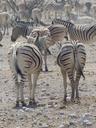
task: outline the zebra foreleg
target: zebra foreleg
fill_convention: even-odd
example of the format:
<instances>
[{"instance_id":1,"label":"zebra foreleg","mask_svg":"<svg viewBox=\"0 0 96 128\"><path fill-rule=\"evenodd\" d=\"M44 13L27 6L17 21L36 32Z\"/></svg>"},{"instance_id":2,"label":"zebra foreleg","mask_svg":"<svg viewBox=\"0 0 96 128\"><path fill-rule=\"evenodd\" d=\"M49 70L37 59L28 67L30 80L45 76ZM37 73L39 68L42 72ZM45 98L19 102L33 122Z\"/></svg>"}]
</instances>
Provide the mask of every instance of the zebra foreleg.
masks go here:
<instances>
[{"instance_id":1,"label":"zebra foreleg","mask_svg":"<svg viewBox=\"0 0 96 128\"><path fill-rule=\"evenodd\" d=\"M47 50L48 49L44 50L44 58L45 68L45 72L49 71L48 70L47 63Z\"/></svg>"},{"instance_id":2,"label":"zebra foreleg","mask_svg":"<svg viewBox=\"0 0 96 128\"><path fill-rule=\"evenodd\" d=\"M22 106L26 106L26 104L24 100L24 82L23 78L21 78L20 87L21 98L21 102Z\"/></svg>"},{"instance_id":3,"label":"zebra foreleg","mask_svg":"<svg viewBox=\"0 0 96 128\"><path fill-rule=\"evenodd\" d=\"M64 92L64 103L68 102L67 101L66 99L67 97L67 89L66 91L67 87L67 76L65 71L61 69L62 77L63 75L63 80Z\"/></svg>"}]
</instances>

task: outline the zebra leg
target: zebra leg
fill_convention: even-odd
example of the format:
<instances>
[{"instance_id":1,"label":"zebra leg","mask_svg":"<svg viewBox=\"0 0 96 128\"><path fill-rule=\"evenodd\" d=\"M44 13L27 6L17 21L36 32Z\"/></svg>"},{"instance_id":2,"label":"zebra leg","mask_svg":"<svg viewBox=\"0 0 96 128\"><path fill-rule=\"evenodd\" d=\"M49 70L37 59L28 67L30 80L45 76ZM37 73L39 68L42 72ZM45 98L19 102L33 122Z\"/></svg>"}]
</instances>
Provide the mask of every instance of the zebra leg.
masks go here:
<instances>
[{"instance_id":1,"label":"zebra leg","mask_svg":"<svg viewBox=\"0 0 96 128\"><path fill-rule=\"evenodd\" d=\"M5 35L6 28L5 24L4 26L3 35Z\"/></svg>"},{"instance_id":2,"label":"zebra leg","mask_svg":"<svg viewBox=\"0 0 96 128\"><path fill-rule=\"evenodd\" d=\"M76 86L76 101L74 102L79 103L80 103L79 92L78 88L79 84L79 81L81 76L79 72L76 74L76 75L75 88Z\"/></svg>"},{"instance_id":3,"label":"zebra leg","mask_svg":"<svg viewBox=\"0 0 96 128\"><path fill-rule=\"evenodd\" d=\"M9 35L9 33L8 28L9 30L8 24L6 25L7 35Z\"/></svg>"},{"instance_id":4,"label":"zebra leg","mask_svg":"<svg viewBox=\"0 0 96 128\"><path fill-rule=\"evenodd\" d=\"M71 101L74 102L75 90L75 86L74 77L75 71L73 70L72 72L71 70L69 74L68 72L69 79L71 83L71 87L72 91L71 96Z\"/></svg>"},{"instance_id":5,"label":"zebra leg","mask_svg":"<svg viewBox=\"0 0 96 128\"><path fill-rule=\"evenodd\" d=\"M71 84L72 92L71 97L71 101L74 102L75 90L75 84L74 80L71 80Z\"/></svg>"},{"instance_id":6,"label":"zebra leg","mask_svg":"<svg viewBox=\"0 0 96 128\"><path fill-rule=\"evenodd\" d=\"M32 101L32 82L31 75L28 76L29 84L29 107L31 107L34 99Z\"/></svg>"},{"instance_id":7,"label":"zebra leg","mask_svg":"<svg viewBox=\"0 0 96 128\"><path fill-rule=\"evenodd\" d=\"M46 73L48 71L47 62L47 50L48 49L44 50L44 57L45 69Z\"/></svg>"},{"instance_id":8,"label":"zebra leg","mask_svg":"<svg viewBox=\"0 0 96 128\"><path fill-rule=\"evenodd\" d=\"M67 101L66 99L67 95L67 90L66 92L67 86L67 76L65 71L61 69L62 77L63 75L63 80L64 92L64 103L68 102Z\"/></svg>"},{"instance_id":9,"label":"zebra leg","mask_svg":"<svg viewBox=\"0 0 96 128\"><path fill-rule=\"evenodd\" d=\"M75 102L78 103L80 103L79 93L78 89L79 81L77 81L75 82L76 90L76 98Z\"/></svg>"},{"instance_id":10,"label":"zebra leg","mask_svg":"<svg viewBox=\"0 0 96 128\"><path fill-rule=\"evenodd\" d=\"M15 94L17 94L16 105L15 107L18 108L19 106L19 85L20 87L18 80L18 76L16 74L15 76L14 80L15 78L15 83L16 87L17 91L16 89L17 93Z\"/></svg>"},{"instance_id":11,"label":"zebra leg","mask_svg":"<svg viewBox=\"0 0 96 128\"><path fill-rule=\"evenodd\" d=\"M26 104L24 100L24 91L23 93L24 89L23 91L24 87L24 80L25 79L21 78L20 87L21 99L22 106L26 106Z\"/></svg>"},{"instance_id":12,"label":"zebra leg","mask_svg":"<svg viewBox=\"0 0 96 128\"><path fill-rule=\"evenodd\" d=\"M69 70L68 75L71 85L72 92L71 95L71 101L74 102L75 91L75 87L74 76L74 72L75 74L74 70L72 71L73 70Z\"/></svg>"},{"instance_id":13,"label":"zebra leg","mask_svg":"<svg viewBox=\"0 0 96 128\"><path fill-rule=\"evenodd\" d=\"M40 71L37 71L37 72L33 74L33 78L32 91L30 100L29 105L29 106L34 107L36 106L35 97L35 91L37 83L37 80L40 73Z\"/></svg>"}]
</instances>

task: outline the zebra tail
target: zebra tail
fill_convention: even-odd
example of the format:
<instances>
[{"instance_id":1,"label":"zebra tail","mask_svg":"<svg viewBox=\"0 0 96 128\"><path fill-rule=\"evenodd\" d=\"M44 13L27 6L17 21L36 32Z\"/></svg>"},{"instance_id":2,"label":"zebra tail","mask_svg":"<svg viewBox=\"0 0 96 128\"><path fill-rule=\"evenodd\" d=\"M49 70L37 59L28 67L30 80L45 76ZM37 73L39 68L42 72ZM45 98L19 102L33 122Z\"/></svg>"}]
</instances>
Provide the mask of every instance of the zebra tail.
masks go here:
<instances>
[{"instance_id":1,"label":"zebra tail","mask_svg":"<svg viewBox=\"0 0 96 128\"><path fill-rule=\"evenodd\" d=\"M80 62L79 59L78 53L76 53L75 56L75 58L77 66L77 71L78 69L80 73L84 79L85 81L85 76L84 76L82 67ZM76 67L76 66L75 65L75 67Z\"/></svg>"},{"instance_id":2,"label":"zebra tail","mask_svg":"<svg viewBox=\"0 0 96 128\"><path fill-rule=\"evenodd\" d=\"M16 73L20 75L22 78L23 76L23 75L20 69L18 64L17 57L18 53L14 47L13 54L13 65L14 63Z\"/></svg>"}]
</instances>

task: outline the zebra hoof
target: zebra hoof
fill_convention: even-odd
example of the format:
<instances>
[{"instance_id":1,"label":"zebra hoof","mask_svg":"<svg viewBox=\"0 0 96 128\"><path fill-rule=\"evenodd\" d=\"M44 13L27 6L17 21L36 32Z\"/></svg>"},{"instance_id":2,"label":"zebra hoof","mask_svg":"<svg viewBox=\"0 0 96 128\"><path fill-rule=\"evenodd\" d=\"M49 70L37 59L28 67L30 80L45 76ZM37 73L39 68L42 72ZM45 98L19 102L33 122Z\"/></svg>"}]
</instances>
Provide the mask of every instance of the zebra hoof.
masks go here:
<instances>
[{"instance_id":1,"label":"zebra hoof","mask_svg":"<svg viewBox=\"0 0 96 128\"><path fill-rule=\"evenodd\" d=\"M12 108L16 109L20 109L21 108L19 102L20 101L17 101L15 107Z\"/></svg>"},{"instance_id":2,"label":"zebra hoof","mask_svg":"<svg viewBox=\"0 0 96 128\"><path fill-rule=\"evenodd\" d=\"M74 103L75 103L75 102L74 98L71 98L71 102Z\"/></svg>"},{"instance_id":3,"label":"zebra hoof","mask_svg":"<svg viewBox=\"0 0 96 128\"><path fill-rule=\"evenodd\" d=\"M75 98L75 103L78 104L82 103L79 101L81 100L77 98L76 100Z\"/></svg>"},{"instance_id":4,"label":"zebra hoof","mask_svg":"<svg viewBox=\"0 0 96 128\"><path fill-rule=\"evenodd\" d=\"M0 43L0 47L3 47L2 43L1 45Z\"/></svg>"},{"instance_id":5,"label":"zebra hoof","mask_svg":"<svg viewBox=\"0 0 96 128\"><path fill-rule=\"evenodd\" d=\"M67 104L67 100L63 100L63 104L67 105L65 104Z\"/></svg>"},{"instance_id":6,"label":"zebra hoof","mask_svg":"<svg viewBox=\"0 0 96 128\"><path fill-rule=\"evenodd\" d=\"M20 102L22 103L22 107L26 107L27 106L25 102L24 101Z\"/></svg>"},{"instance_id":7,"label":"zebra hoof","mask_svg":"<svg viewBox=\"0 0 96 128\"><path fill-rule=\"evenodd\" d=\"M30 101L28 106L29 108L33 108L37 107L37 102L36 104L35 100L31 101Z\"/></svg>"},{"instance_id":8,"label":"zebra hoof","mask_svg":"<svg viewBox=\"0 0 96 128\"><path fill-rule=\"evenodd\" d=\"M48 72L48 68L45 68L45 72Z\"/></svg>"}]
</instances>

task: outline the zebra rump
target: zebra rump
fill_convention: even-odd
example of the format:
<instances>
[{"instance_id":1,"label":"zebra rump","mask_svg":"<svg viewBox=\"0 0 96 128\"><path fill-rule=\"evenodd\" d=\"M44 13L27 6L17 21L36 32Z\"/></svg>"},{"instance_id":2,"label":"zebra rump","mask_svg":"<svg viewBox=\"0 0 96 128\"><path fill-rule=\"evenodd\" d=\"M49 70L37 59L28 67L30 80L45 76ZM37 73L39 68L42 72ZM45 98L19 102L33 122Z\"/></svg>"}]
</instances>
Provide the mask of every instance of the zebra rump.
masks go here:
<instances>
[{"instance_id":1,"label":"zebra rump","mask_svg":"<svg viewBox=\"0 0 96 128\"><path fill-rule=\"evenodd\" d=\"M85 77L83 73L83 69L85 64L86 58L85 46L81 43L71 42L70 44L70 41L68 41L64 44L63 45L57 58L57 64L61 67L68 72L70 71L68 70L74 70L79 72L81 76L82 75L84 79Z\"/></svg>"}]
</instances>

